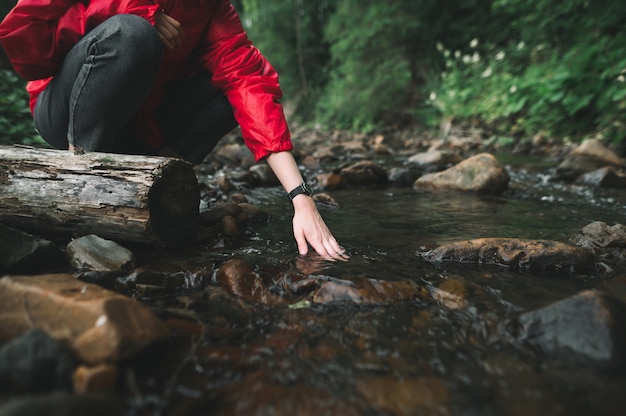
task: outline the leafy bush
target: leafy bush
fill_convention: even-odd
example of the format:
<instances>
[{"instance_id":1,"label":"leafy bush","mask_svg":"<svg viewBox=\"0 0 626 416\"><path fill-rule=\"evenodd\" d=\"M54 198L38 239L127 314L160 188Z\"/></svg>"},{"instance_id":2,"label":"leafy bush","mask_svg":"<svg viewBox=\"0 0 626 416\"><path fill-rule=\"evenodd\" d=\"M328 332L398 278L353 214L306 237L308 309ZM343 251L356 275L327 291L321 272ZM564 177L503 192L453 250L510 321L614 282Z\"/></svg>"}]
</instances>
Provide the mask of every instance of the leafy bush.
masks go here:
<instances>
[{"instance_id":1,"label":"leafy bush","mask_svg":"<svg viewBox=\"0 0 626 416\"><path fill-rule=\"evenodd\" d=\"M18 143L30 145L45 143L38 135L35 130L31 114L28 105L28 95L24 88L25 84L15 73L10 70L0 68L0 144L9 144Z\"/></svg>"},{"instance_id":2,"label":"leafy bush","mask_svg":"<svg viewBox=\"0 0 626 416\"><path fill-rule=\"evenodd\" d=\"M446 69L438 82L432 84L431 103L444 115L458 119L478 121L494 129L497 134L518 136L545 133L554 137L578 139L592 136L617 142L626 138L626 126L624 122L626 114L626 33L622 27L615 24L615 16L605 16L606 8L597 7L590 9L589 3L577 0L566 2L561 9L553 2L545 0L540 2L539 12L527 12L528 8L517 0L500 0L499 8L508 7L507 13L523 13L512 27L519 26L518 41L501 46L493 41L483 46L474 40L468 52L450 51L441 45L439 49L446 60ZM621 17L626 11L626 7L621 6ZM611 12L615 15L619 11L612 7Z\"/></svg>"}]
</instances>

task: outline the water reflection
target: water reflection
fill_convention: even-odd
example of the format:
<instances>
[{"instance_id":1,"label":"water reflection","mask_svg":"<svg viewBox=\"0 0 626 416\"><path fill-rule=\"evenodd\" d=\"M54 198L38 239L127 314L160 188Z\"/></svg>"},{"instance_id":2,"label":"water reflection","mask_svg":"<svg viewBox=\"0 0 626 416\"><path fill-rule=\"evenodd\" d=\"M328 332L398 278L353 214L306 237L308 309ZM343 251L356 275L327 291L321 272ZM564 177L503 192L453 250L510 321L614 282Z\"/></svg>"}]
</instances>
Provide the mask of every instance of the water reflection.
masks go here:
<instances>
[{"instance_id":1,"label":"water reflection","mask_svg":"<svg viewBox=\"0 0 626 416\"><path fill-rule=\"evenodd\" d=\"M430 264L415 254L446 242L485 237L510 237L567 241L590 221L623 222L624 194L616 191L584 190L550 183L526 172L515 176L509 193L499 197L449 193L420 194L405 188L332 191L342 209L322 212L330 227L351 256L348 262L327 262L314 255L299 257L291 231L291 207L279 190L264 190L254 193L253 200L273 215L268 225L255 224L242 244L229 242L219 249L197 254L218 264L230 258L244 259L261 273L273 276L276 291L282 279L318 276L344 280L369 279L412 282L426 291L412 300L388 305L367 306L348 303L265 306L246 303L211 285L184 298L156 301L155 305L198 323L200 336L182 336L156 348L131 367L145 400L135 405L136 414L155 410L168 414L215 414L468 415L555 415L622 414L626 407L618 394L626 390L624 375L607 375L588 366L571 366L561 361L541 361L533 352L510 342L509 321L521 312L537 308L600 284L593 276L519 272L500 267L453 264ZM463 298L441 298L435 294L443 285L463 291ZM155 404L149 404L152 396L162 398ZM170 364L155 367L154 362Z\"/></svg>"}]
</instances>

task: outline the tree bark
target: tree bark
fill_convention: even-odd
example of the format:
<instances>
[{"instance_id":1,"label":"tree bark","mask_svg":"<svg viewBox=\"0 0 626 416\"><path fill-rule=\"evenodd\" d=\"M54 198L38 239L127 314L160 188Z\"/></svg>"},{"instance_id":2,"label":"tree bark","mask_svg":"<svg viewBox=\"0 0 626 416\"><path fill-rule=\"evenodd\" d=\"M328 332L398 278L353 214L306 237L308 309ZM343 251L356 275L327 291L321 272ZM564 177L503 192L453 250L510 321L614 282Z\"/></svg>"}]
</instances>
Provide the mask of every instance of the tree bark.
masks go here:
<instances>
[{"instance_id":1,"label":"tree bark","mask_svg":"<svg viewBox=\"0 0 626 416\"><path fill-rule=\"evenodd\" d=\"M194 238L196 233L200 196L199 187L192 165L179 159L102 153L74 154L67 151L53 150L16 146L0 146L0 221L15 227L37 233L73 236L95 234L105 238L169 247L181 246Z\"/></svg>"}]
</instances>

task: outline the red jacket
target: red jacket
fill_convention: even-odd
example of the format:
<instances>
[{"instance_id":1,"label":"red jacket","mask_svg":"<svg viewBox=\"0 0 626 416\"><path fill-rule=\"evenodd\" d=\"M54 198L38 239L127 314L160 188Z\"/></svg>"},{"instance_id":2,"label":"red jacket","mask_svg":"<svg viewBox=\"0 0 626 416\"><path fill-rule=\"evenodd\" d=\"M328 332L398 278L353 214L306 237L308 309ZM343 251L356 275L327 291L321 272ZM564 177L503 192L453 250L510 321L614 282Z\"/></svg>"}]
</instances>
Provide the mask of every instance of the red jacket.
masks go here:
<instances>
[{"instance_id":1,"label":"red jacket","mask_svg":"<svg viewBox=\"0 0 626 416\"><path fill-rule=\"evenodd\" d=\"M71 47L86 33L109 17L118 14L136 14L154 24L154 16L159 7L182 24L186 41L181 51L165 51L161 70L154 88L138 112L137 121L143 139L157 149L163 145L163 138L152 115L162 96L163 82L203 70L211 74L214 87L224 92L231 104L245 141L258 161L270 153L292 149L290 135L279 100L282 95L275 70L248 39L235 10L229 0L20 0L0 24L0 41L16 71L29 82L26 87L30 95L30 109L34 108L38 94L43 91L60 66ZM135 54L141 51L128 51Z\"/></svg>"}]
</instances>

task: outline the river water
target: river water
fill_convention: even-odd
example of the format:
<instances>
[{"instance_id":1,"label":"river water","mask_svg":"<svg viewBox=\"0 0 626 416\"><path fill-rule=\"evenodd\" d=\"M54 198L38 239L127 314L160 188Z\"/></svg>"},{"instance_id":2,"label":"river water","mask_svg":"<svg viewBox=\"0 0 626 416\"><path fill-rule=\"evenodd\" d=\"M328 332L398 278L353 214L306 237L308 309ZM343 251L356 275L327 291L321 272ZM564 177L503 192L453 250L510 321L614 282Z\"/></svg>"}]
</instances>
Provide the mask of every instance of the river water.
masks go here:
<instances>
[{"instance_id":1,"label":"river water","mask_svg":"<svg viewBox=\"0 0 626 416\"><path fill-rule=\"evenodd\" d=\"M410 188L391 186L373 189L352 188L330 192L342 208L321 210L326 222L350 255L349 262L306 262L314 275L347 280L358 278L413 282L430 293L444 281L459 281L465 293L463 304L450 304L428 296L382 305L362 305L346 302L331 304L254 305L236 300L211 284L202 289L188 290L169 297L143 300L168 314L189 319L196 328L150 350L128 364L124 377L130 401L129 414L351 415L626 415L626 375L584 362L573 363L564 358L545 358L512 340L510 323L521 313L558 301L587 289L606 290L614 281L622 294L626 291L623 275L608 279L592 275L518 271L502 267L467 264L430 264L417 254L443 243L485 237L507 237L568 242L581 228L593 221L625 223L626 191L549 182L549 169L539 161L509 160L510 189L500 197L447 192L418 193ZM291 231L292 206L278 187L251 190L250 201L272 214L269 223L251 225L244 238L193 252L194 261L217 266L230 258L244 259L271 282L302 270Z\"/></svg>"}]
</instances>

